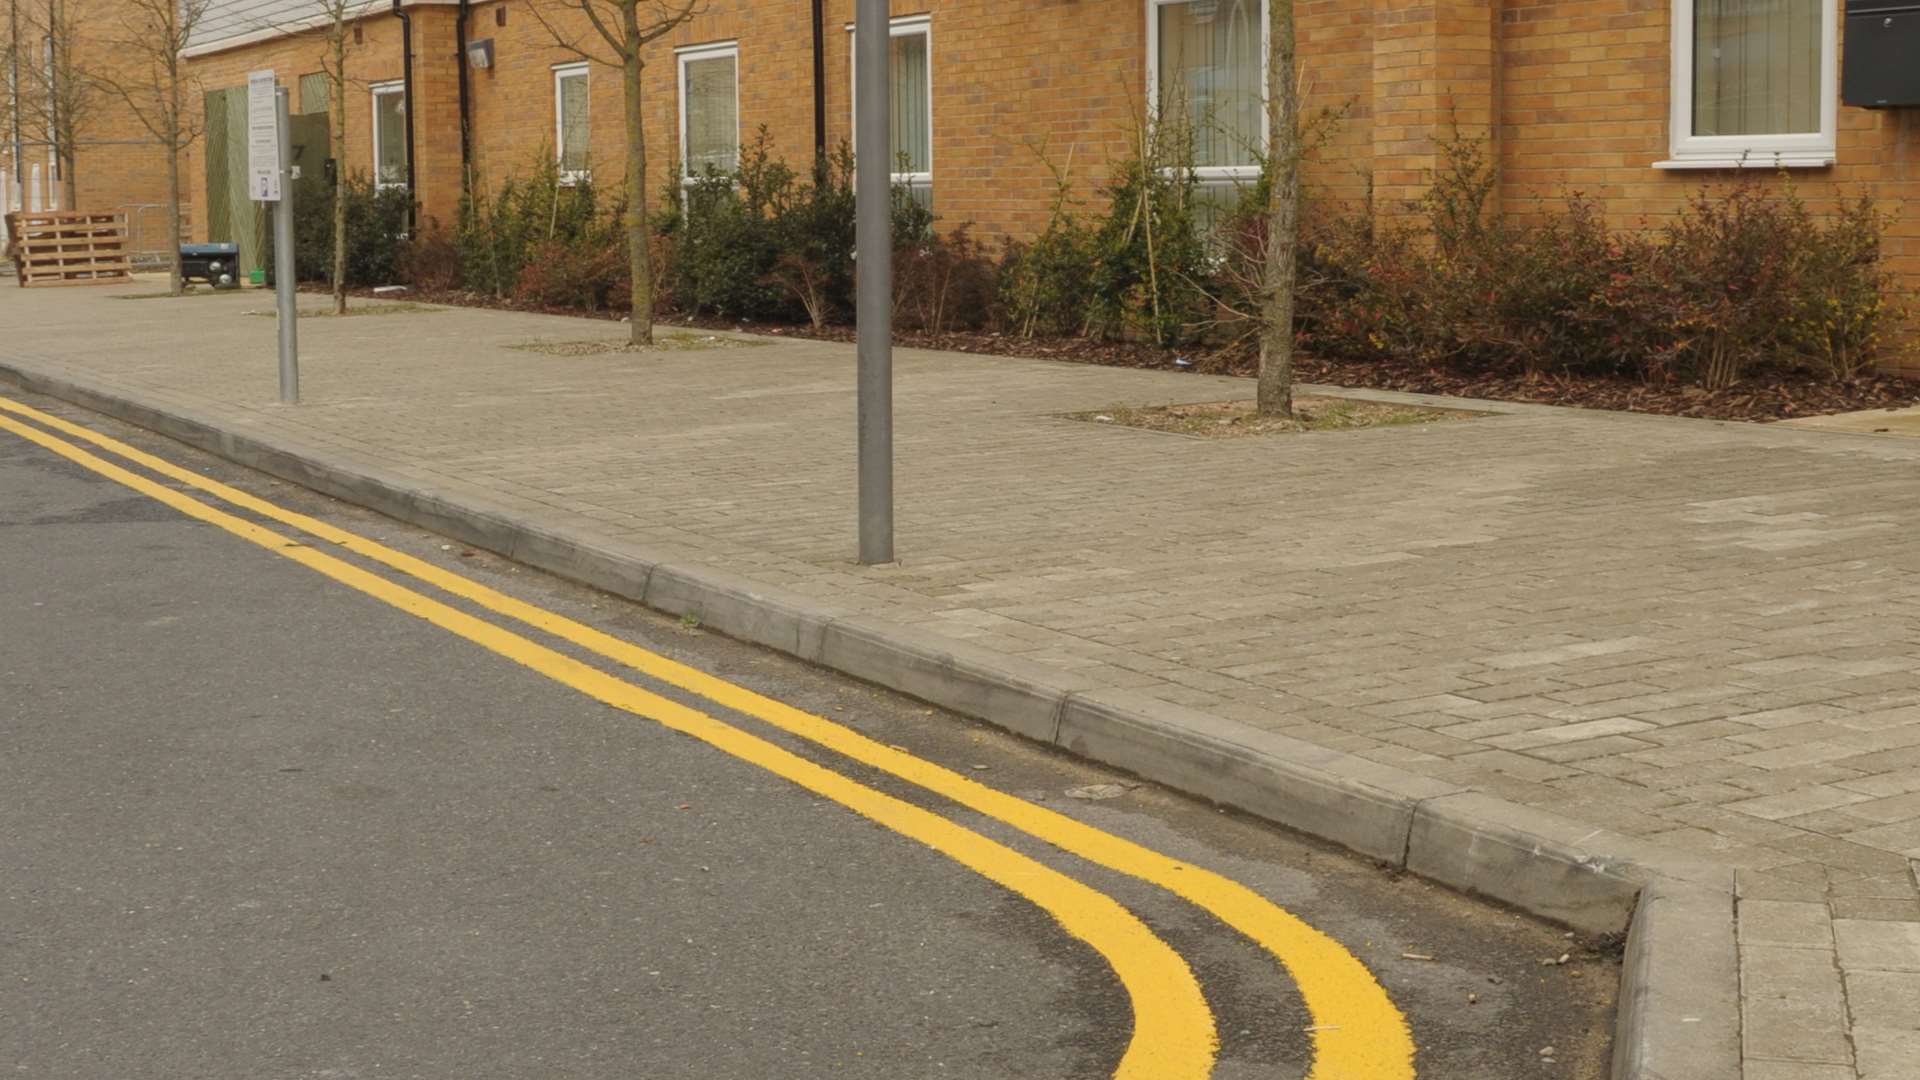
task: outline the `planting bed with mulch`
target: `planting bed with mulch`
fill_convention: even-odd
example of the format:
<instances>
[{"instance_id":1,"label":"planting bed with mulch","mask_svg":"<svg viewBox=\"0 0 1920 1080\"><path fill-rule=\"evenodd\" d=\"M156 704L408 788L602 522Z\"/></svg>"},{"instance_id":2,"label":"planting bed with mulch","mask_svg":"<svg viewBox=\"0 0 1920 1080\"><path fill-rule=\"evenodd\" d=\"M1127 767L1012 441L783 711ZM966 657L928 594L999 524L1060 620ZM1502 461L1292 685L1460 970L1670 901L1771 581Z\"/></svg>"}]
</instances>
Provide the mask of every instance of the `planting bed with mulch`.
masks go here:
<instances>
[{"instance_id":1,"label":"planting bed with mulch","mask_svg":"<svg viewBox=\"0 0 1920 1080\"><path fill-rule=\"evenodd\" d=\"M1474 372L1439 369L1389 359L1343 360L1304 355L1296 357L1295 378L1304 383L1725 420L1758 422L1920 404L1920 381L1871 374L1846 383L1822 379L1800 372L1756 373L1732 388L1713 392L1691 384L1583 377L1535 377L1499 371ZM1075 338L1026 338L984 330L933 334L901 329L894 336L899 346L1210 374L1253 375L1257 359L1246 349L1172 351L1146 344ZM659 325L734 330L775 336L853 342L853 327L771 324L671 315L660 318ZM413 291L407 295L415 301L619 320L618 312L585 313L577 309L535 307L474 293Z\"/></svg>"},{"instance_id":2,"label":"planting bed with mulch","mask_svg":"<svg viewBox=\"0 0 1920 1080\"><path fill-rule=\"evenodd\" d=\"M506 346L517 350L556 356L585 356L618 353L664 352L748 348L760 346L765 343L710 334L670 333L655 333L652 345L636 345L625 339L600 339L557 341L533 341Z\"/></svg>"},{"instance_id":3,"label":"planting bed with mulch","mask_svg":"<svg viewBox=\"0 0 1920 1080\"><path fill-rule=\"evenodd\" d=\"M1068 419L1210 439L1417 425L1468 418L1479 414L1461 411L1301 394L1293 399L1293 417L1258 416L1251 401L1228 401L1143 407L1121 405L1103 410L1063 414Z\"/></svg>"}]
</instances>

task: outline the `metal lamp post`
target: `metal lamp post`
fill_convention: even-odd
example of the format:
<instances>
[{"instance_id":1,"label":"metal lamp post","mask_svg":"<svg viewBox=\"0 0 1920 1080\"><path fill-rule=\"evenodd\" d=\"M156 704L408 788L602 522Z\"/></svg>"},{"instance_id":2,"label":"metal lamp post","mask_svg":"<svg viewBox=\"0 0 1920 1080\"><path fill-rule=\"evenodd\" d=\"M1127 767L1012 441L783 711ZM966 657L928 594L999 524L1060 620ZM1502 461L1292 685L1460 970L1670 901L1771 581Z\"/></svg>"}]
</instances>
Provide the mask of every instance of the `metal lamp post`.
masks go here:
<instances>
[{"instance_id":1,"label":"metal lamp post","mask_svg":"<svg viewBox=\"0 0 1920 1080\"><path fill-rule=\"evenodd\" d=\"M889 12L887 0L857 0L855 33L856 168L856 261L858 500L859 561L870 566L894 560L892 448L891 346L892 276L890 222Z\"/></svg>"}]
</instances>

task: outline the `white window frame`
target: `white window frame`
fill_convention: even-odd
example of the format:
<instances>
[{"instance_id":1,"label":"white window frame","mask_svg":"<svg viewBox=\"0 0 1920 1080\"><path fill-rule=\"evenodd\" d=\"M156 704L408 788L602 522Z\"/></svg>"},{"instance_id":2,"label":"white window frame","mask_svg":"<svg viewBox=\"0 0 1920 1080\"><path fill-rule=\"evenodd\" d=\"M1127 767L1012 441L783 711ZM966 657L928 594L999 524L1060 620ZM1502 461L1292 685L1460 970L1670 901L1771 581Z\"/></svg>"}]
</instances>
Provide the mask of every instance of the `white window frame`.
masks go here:
<instances>
[{"instance_id":1,"label":"white window frame","mask_svg":"<svg viewBox=\"0 0 1920 1080\"><path fill-rule=\"evenodd\" d=\"M1653 164L1655 169L1783 168L1813 168L1831 166L1837 161L1839 17L1837 0L1821 0L1823 37L1820 62L1821 130L1814 133L1759 135L1704 136L1691 135L1693 119L1693 69L1695 0L1672 0L1672 55L1670 73L1670 158Z\"/></svg>"},{"instance_id":2,"label":"white window frame","mask_svg":"<svg viewBox=\"0 0 1920 1080\"><path fill-rule=\"evenodd\" d=\"M372 137L373 178L377 189L404 188L408 185L404 179L397 181L381 181L384 161L381 156L380 121L380 97L388 95L398 96L401 100L403 124L411 123L406 111L405 86L404 80L390 80L370 84L370 130ZM403 127L402 136L404 141L405 131ZM401 169L404 175L404 161Z\"/></svg>"},{"instance_id":3,"label":"white window frame","mask_svg":"<svg viewBox=\"0 0 1920 1080\"><path fill-rule=\"evenodd\" d=\"M1156 120L1160 101L1159 30L1159 14L1162 7L1191 3L1195 0L1146 0L1146 94L1149 122ZM1270 144L1266 103L1270 57L1270 22L1266 0L1258 0L1261 37L1259 51L1261 67L1259 85L1261 89L1259 138L1262 151ZM1214 187L1227 182L1238 184L1258 181L1261 168L1256 164L1227 166L1197 166L1194 170L1195 178Z\"/></svg>"},{"instance_id":4,"label":"white window frame","mask_svg":"<svg viewBox=\"0 0 1920 1080\"><path fill-rule=\"evenodd\" d=\"M555 146L555 160L557 165L563 164L565 159L565 122L562 83L564 79L576 76L588 79L587 109L588 117L587 127L590 143L591 121L591 82L588 62L581 61L553 65L551 69L552 75ZM590 154L589 150L589 168L582 170L558 169L559 179L563 185L572 185L591 180Z\"/></svg>"},{"instance_id":5,"label":"white window frame","mask_svg":"<svg viewBox=\"0 0 1920 1080\"><path fill-rule=\"evenodd\" d=\"M929 134L928 165L926 171L908 172L890 172L892 184L904 184L913 190L931 190L934 174L933 133L935 129L933 112L934 62L930 14L891 17L889 24L889 38L924 35L927 49L927 129ZM857 51L854 38L855 24L849 23L845 26L849 41L850 119L856 138L852 141L857 155Z\"/></svg>"},{"instance_id":6,"label":"white window frame","mask_svg":"<svg viewBox=\"0 0 1920 1080\"><path fill-rule=\"evenodd\" d=\"M691 163L688 157L687 108L687 66L690 62L728 57L734 60L735 144L739 146L740 104L739 85L740 65L737 40L676 48L676 96L678 100L678 131L681 181L682 185L690 185L699 178L691 172Z\"/></svg>"}]
</instances>

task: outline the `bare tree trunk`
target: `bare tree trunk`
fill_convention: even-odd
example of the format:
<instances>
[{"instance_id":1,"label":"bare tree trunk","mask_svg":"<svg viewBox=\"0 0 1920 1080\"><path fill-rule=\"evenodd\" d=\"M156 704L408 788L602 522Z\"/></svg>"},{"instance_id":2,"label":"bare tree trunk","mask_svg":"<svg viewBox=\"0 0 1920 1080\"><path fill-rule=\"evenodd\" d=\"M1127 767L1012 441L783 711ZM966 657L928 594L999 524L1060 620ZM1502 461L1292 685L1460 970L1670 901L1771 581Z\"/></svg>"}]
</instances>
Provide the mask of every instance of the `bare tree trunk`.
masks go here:
<instances>
[{"instance_id":1,"label":"bare tree trunk","mask_svg":"<svg viewBox=\"0 0 1920 1080\"><path fill-rule=\"evenodd\" d=\"M702 10L703 0L533 0L527 8L560 47L590 62L620 67L623 76L626 204L623 220L628 244L631 297L630 342L636 346L653 343L654 286L650 242L642 88L643 48L691 19ZM603 52L590 47L545 12L551 7L554 16L580 14L607 49ZM648 3L646 26L641 24L641 3Z\"/></svg>"},{"instance_id":2,"label":"bare tree trunk","mask_svg":"<svg viewBox=\"0 0 1920 1080\"><path fill-rule=\"evenodd\" d=\"M335 7L330 43L333 70L330 74L332 114L330 121L330 152L335 164L331 191L333 248L331 281L333 308L335 315L344 315L347 308L345 276L347 256L346 205L344 195L347 102L345 68L346 32L343 7Z\"/></svg>"},{"instance_id":3,"label":"bare tree trunk","mask_svg":"<svg viewBox=\"0 0 1920 1080\"><path fill-rule=\"evenodd\" d=\"M629 251L631 288L630 342L635 345L651 345L653 341L653 288L648 225L646 178L646 157L642 103L642 62L639 55L639 34L634 4L628 3L622 12L630 45L623 56L626 138L626 176L627 202L625 221Z\"/></svg>"},{"instance_id":4,"label":"bare tree trunk","mask_svg":"<svg viewBox=\"0 0 1920 1080\"><path fill-rule=\"evenodd\" d=\"M167 57L165 68L167 85L159 90L164 96L160 107L167 136L164 141L167 155L167 214L169 226L169 292L175 296L184 295L185 285L180 249L181 229L180 195L181 191L180 155L186 149L183 81L177 49Z\"/></svg>"},{"instance_id":5,"label":"bare tree trunk","mask_svg":"<svg viewBox=\"0 0 1920 1080\"><path fill-rule=\"evenodd\" d=\"M167 166L166 210L167 214L169 282L169 293L175 296L184 295L185 289L180 249L180 241L182 230L182 217L180 209L180 194L181 186L179 150L169 148Z\"/></svg>"},{"instance_id":6,"label":"bare tree trunk","mask_svg":"<svg viewBox=\"0 0 1920 1080\"><path fill-rule=\"evenodd\" d=\"M113 96L167 154L167 208L170 292L177 296L185 291L179 251L182 227L180 157L202 133L201 126L185 111L193 74L182 69L182 53L211 0L116 0L124 36L114 43L116 65L91 73L90 77Z\"/></svg>"},{"instance_id":7,"label":"bare tree trunk","mask_svg":"<svg viewBox=\"0 0 1920 1080\"><path fill-rule=\"evenodd\" d=\"M79 209L77 178L74 166L74 149L71 143L67 143L58 157L62 168L65 196L64 208L70 211Z\"/></svg>"},{"instance_id":8,"label":"bare tree trunk","mask_svg":"<svg viewBox=\"0 0 1920 1080\"><path fill-rule=\"evenodd\" d=\"M1269 185L1256 412L1264 416L1292 417L1293 324L1299 191L1299 138L1296 101L1294 0L1269 0L1271 53L1268 66L1267 104Z\"/></svg>"}]
</instances>

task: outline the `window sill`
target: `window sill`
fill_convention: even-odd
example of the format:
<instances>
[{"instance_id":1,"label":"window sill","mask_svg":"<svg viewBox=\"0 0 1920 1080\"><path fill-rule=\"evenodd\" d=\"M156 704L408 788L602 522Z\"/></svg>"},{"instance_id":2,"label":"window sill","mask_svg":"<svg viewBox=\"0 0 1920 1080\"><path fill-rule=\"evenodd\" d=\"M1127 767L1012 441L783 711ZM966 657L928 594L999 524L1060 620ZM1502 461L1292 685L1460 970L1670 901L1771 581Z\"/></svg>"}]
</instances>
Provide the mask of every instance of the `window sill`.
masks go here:
<instances>
[{"instance_id":1,"label":"window sill","mask_svg":"<svg viewBox=\"0 0 1920 1080\"><path fill-rule=\"evenodd\" d=\"M1717 155L1685 156L1653 162L1652 167L1658 170L1715 170L1738 169L1823 168L1836 165L1836 154L1832 151L1756 151L1739 155Z\"/></svg>"}]
</instances>

